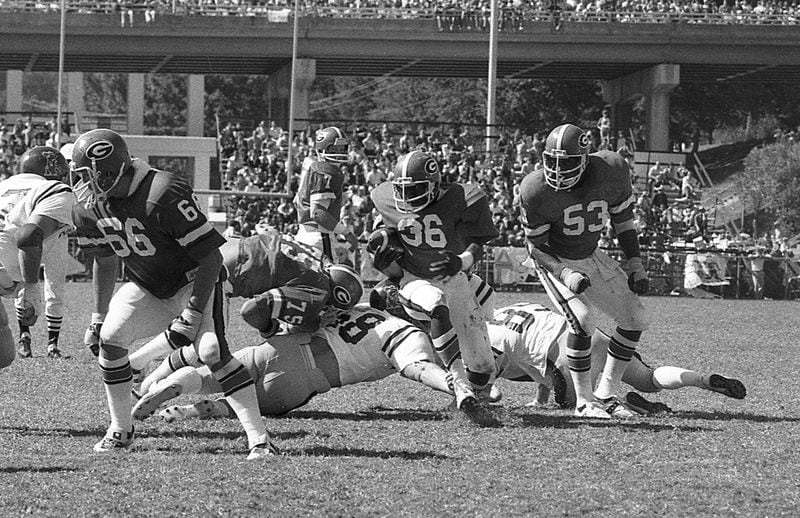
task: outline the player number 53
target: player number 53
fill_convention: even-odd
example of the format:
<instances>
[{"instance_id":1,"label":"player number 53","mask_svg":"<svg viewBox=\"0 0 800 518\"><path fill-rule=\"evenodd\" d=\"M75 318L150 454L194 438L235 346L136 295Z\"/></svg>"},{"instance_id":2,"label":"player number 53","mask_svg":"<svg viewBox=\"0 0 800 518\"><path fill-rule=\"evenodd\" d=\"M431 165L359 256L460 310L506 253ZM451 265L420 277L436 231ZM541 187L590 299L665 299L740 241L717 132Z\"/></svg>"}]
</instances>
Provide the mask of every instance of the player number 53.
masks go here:
<instances>
[{"instance_id":1,"label":"player number 53","mask_svg":"<svg viewBox=\"0 0 800 518\"><path fill-rule=\"evenodd\" d=\"M564 209L563 213L564 235L573 236L581 235L586 231L593 233L602 231L608 218L608 203L604 200L596 200L589 203L584 210L583 204L574 204Z\"/></svg>"}]
</instances>

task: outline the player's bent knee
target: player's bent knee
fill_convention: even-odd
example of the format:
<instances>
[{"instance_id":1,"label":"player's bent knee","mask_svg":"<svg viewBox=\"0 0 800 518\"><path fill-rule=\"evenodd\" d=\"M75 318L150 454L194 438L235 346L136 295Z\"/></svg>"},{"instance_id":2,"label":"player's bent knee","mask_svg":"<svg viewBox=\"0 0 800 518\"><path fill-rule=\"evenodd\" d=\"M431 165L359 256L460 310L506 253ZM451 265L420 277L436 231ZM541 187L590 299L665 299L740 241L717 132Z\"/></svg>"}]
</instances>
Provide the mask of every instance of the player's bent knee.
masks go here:
<instances>
[{"instance_id":1,"label":"player's bent knee","mask_svg":"<svg viewBox=\"0 0 800 518\"><path fill-rule=\"evenodd\" d=\"M442 305L436 305L430 313L430 319L435 320L442 322L446 321L450 322L450 316L449 307Z\"/></svg>"},{"instance_id":2,"label":"player's bent knee","mask_svg":"<svg viewBox=\"0 0 800 518\"><path fill-rule=\"evenodd\" d=\"M219 344L212 342L201 342L197 348L197 352L200 359L204 364L212 367L212 371L214 370L213 366L219 365L230 358L230 352L227 358L223 358L223 356Z\"/></svg>"},{"instance_id":3,"label":"player's bent knee","mask_svg":"<svg viewBox=\"0 0 800 518\"><path fill-rule=\"evenodd\" d=\"M100 352L99 356L106 360L116 360L125 357L128 353L127 348L107 343L101 340L100 347L99 345Z\"/></svg>"}]
</instances>

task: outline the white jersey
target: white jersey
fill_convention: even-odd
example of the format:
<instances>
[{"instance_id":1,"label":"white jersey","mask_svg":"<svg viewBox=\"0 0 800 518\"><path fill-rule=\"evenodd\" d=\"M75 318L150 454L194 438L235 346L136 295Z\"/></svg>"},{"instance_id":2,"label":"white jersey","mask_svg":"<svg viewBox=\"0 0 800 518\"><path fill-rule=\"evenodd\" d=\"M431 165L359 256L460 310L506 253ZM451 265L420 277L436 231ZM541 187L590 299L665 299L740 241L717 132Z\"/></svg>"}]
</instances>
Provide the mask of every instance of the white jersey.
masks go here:
<instances>
[{"instance_id":1,"label":"white jersey","mask_svg":"<svg viewBox=\"0 0 800 518\"><path fill-rule=\"evenodd\" d=\"M33 216L39 215L48 217L59 222L62 228L47 240L53 239L64 230L74 229L72 211L75 199L69 186L59 181L45 179L38 175L25 173L13 176L0 183L0 261L14 281L21 281L21 277L16 240L14 230L22 227L30 221Z\"/></svg>"},{"instance_id":2,"label":"white jersey","mask_svg":"<svg viewBox=\"0 0 800 518\"><path fill-rule=\"evenodd\" d=\"M539 304L527 303L519 303L496 310L494 319L488 324L488 331L498 370L498 377L512 379L529 376L535 381L543 383L548 355L554 347L557 355L557 340L567 327L564 317Z\"/></svg>"},{"instance_id":3,"label":"white jersey","mask_svg":"<svg viewBox=\"0 0 800 518\"><path fill-rule=\"evenodd\" d=\"M326 339L338 362L342 386L381 379L401 370L411 363L418 361L432 361L435 357L428 337L418 328L403 320L382 311L363 305L359 305L350 310L337 312L337 321L315 332Z\"/></svg>"}]
</instances>

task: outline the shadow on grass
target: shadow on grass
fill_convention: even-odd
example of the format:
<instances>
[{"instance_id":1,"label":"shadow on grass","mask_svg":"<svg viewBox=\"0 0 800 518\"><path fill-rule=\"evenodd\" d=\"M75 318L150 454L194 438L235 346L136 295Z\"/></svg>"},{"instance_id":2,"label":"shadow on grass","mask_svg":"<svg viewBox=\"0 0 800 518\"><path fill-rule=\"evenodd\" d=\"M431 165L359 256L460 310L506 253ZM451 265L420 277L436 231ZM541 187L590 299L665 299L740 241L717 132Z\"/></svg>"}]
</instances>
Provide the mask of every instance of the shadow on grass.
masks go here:
<instances>
[{"instance_id":1,"label":"shadow on grass","mask_svg":"<svg viewBox=\"0 0 800 518\"><path fill-rule=\"evenodd\" d=\"M796 423L800 422L800 417L794 417L770 416L739 412L740 413L691 411L692 412L677 412L671 415L678 418L717 421L732 421L736 420L747 421L758 423Z\"/></svg>"},{"instance_id":2,"label":"shadow on grass","mask_svg":"<svg viewBox=\"0 0 800 518\"><path fill-rule=\"evenodd\" d=\"M648 431L652 432L669 431L702 432L715 431L711 428L698 426L685 426L656 422L648 418L633 419L628 421L614 420L604 420L580 418L569 415L562 415L530 414L519 416L522 421L521 427L529 427L563 429L569 429L589 426L597 428L623 428L633 431Z\"/></svg>"},{"instance_id":3,"label":"shadow on grass","mask_svg":"<svg viewBox=\"0 0 800 518\"><path fill-rule=\"evenodd\" d=\"M446 419L441 411L413 409L400 409L377 406L367 410L351 412L332 412L321 410L310 411L306 410L294 411L279 417L283 419L337 419L349 421L439 421Z\"/></svg>"},{"instance_id":4,"label":"shadow on grass","mask_svg":"<svg viewBox=\"0 0 800 518\"><path fill-rule=\"evenodd\" d=\"M106 428L88 429L50 428L42 428L26 426L0 426L0 434L5 433L19 433L27 435L54 436L75 437L88 437L101 436L105 434Z\"/></svg>"},{"instance_id":5,"label":"shadow on grass","mask_svg":"<svg viewBox=\"0 0 800 518\"><path fill-rule=\"evenodd\" d=\"M417 460L427 460L432 459L441 460L445 460L449 458L448 456L436 453L422 451L418 452L400 451L375 451L356 448L352 449L346 448L333 448L318 446L299 450L303 455L307 455L328 457L332 456L341 457L375 458L388 459Z\"/></svg>"},{"instance_id":6,"label":"shadow on grass","mask_svg":"<svg viewBox=\"0 0 800 518\"><path fill-rule=\"evenodd\" d=\"M28 466L26 467L12 467L0 468L0 473L7 473L11 474L20 473L50 473L73 472L79 471L78 469L66 467L34 467Z\"/></svg>"}]
</instances>

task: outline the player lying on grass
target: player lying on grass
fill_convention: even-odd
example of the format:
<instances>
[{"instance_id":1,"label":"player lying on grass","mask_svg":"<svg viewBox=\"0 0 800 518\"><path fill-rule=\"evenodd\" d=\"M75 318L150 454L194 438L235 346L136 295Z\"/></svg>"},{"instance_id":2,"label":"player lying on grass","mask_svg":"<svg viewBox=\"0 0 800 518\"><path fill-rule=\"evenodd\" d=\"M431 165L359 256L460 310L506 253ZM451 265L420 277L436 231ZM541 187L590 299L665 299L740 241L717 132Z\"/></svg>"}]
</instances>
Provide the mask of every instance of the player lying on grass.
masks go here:
<instances>
[{"instance_id":1,"label":"player lying on grass","mask_svg":"<svg viewBox=\"0 0 800 518\"><path fill-rule=\"evenodd\" d=\"M538 304L519 303L496 310L494 321L489 323L489 335L496 357L500 377L516 381L534 381L540 384L536 400L530 406L543 406L547 403L552 387L556 403L563 408L574 408L576 401L574 387L568 370L567 353L567 341L568 325L565 317ZM637 352L633 357L622 379L624 383L641 392L652 393L691 386L719 393L735 399L743 399L746 395L746 389L740 381L717 374L706 375L692 370L673 366L649 367ZM594 380L602 372L608 346L612 337L597 328L592 336L592 372ZM648 414L671 411L665 404L650 402L635 392L629 392L626 397L626 406L640 414Z\"/></svg>"},{"instance_id":2,"label":"player lying on grass","mask_svg":"<svg viewBox=\"0 0 800 518\"><path fill-rule=\"evenodd\" d=\"M452 380L446 371L437 364L429 338L418 328L403 320L364 305L360 305L350 310L335 311L335 320L313 333L275 335L261 345L237 351L235 355L250 372L256 382L260 410L263 415L280 415L302 406L317 394L325 393L332 388L382 379L396 372L436 390L452 394ZM211 376L207 367L195 368L197 356L190 347L173 352L142 384L148 391L139 401L133 411L134 418L143 419L150 415L163 403L182 394L214 394L220 391L219 383ZM232 416L223 398L215 401L205 400L194 405L169 407L159 414L170 421L181 418ZM493 426L497 423L488 411L482 420L472 419L480 426Z\"/></svg>"},{"instance_id":3,"label":"player lying on grass","mask_svg":"<svg viewBox=\"0 0 800 518\"><path fill-rule=\"evenodd\" d=\"M498 377L515 381L531 381L539 383L537 399L532 406L544 406L549 398L550 388L554 388L556 403L565 408L574 408L576 399L567 363L569 325L565 317L541 305L523 302L495 310L493 320L488 323L488 332L497 365ZM737 399L744 399L747 390L740 381L717 374L705 375L685 368L669 366L654 368L647 365L637 352L633 357L622 381L639 391L649 393L692 386L719 393ZM371 303L400 318L410 319L399 301L403 297L391 281L383 281L376 286L370 297ZM610 341L609 335L597 329L592 337L593 346L592 365L593 380L603 370L606 352ZM639 414L647 414L670 410L665 404L651 403L632 391L626 398L627 406Z\"/></svg>"}]
</instances>

